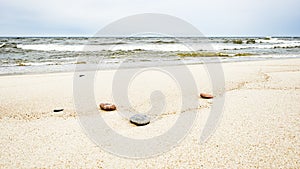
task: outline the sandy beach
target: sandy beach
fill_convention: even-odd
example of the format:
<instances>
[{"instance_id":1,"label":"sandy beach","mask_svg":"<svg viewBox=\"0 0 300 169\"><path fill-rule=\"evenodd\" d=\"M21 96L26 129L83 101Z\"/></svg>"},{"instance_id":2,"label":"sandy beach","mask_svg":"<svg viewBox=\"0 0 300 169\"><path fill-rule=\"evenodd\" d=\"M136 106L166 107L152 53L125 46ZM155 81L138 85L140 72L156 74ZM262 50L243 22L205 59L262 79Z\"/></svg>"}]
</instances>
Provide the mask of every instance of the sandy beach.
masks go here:
<instances>
[{"instance_id":1,"label":"sandy beach","mask_svg":"<svg viewBox=\"0 0 300 169\"><path fill-rule=\"evenodd\" d=\"M212 88L204 65L198 64L188 66L196 82L198 92L193 94L199 103L199 105L190 109L197 112L197 118L190 132L181 143L171 150L160 155L144 159L133 159L119 157L103 150L91 141L82 128L78 120L78 115L74 107L73 86L73 73L60 73L21 75L0 76L0 145L0 168L300 168L300 59L281 59L275 60L227 63L222 63L225 79L225 102L221 119L216 130L205 143L200 143L199 138L206 120L210 112L212 101L199 98L199 92L212 93ZM152 90L158 88L163 91L166 97L165 113L157 116L155 121L146 126L136 127L120 116L117 111L107 112L99 111L109 125L119 133L125 136L135 138L150 138L162 134L172 126L181 112L179 102L180 91L174 82L169 78L156 72L146 72L135 79L129 89L129 97L132 105L141 112L147 111L151 105L149 98ZM113 102L111 86L115 70L105 70L97 72L95 79L95 100L97 104L104 102ZM53 109L65 109L60 113L54 113ZM180 65L172 68L179 69Z\"/></svg>"}]
</instances>

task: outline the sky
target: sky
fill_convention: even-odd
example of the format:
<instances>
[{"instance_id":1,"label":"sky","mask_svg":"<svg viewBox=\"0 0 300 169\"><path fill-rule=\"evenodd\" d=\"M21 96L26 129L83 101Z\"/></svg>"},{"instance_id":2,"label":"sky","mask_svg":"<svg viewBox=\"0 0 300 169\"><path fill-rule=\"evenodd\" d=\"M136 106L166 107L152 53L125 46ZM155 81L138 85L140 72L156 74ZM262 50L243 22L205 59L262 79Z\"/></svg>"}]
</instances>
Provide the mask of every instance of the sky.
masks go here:
<instances>
[{"instance_id":1,"label":"sky","mask_svg":"<svg viewBox=\"0 0 300 169\"><path fill-rule=\"evenodd\" d=\"M127 16L143 13L158 13L171 15L182 19L190 23L206 36L300 36L300 0L201 0L182 0L178 1L174 0L50 0L0 0L0 36L92 36L99 30L112 22Z\"/></svg>"}]
</instances>

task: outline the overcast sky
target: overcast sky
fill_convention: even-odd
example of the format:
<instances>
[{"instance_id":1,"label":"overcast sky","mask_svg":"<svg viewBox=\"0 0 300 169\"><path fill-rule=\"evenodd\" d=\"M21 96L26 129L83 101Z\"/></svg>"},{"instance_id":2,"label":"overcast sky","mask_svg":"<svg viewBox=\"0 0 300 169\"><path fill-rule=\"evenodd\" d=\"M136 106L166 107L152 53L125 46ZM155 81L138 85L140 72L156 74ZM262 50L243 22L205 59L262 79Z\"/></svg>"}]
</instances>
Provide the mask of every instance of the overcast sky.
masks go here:
<instances>
[{"instance_id":1,"label":"overcast sky","mask_svg":"<svg viewBox=\"0 0 300 169\"><path fill-rule=\"evenodd\" d=\"M47 0L0 0L0 36L61 36L65 35L70 36L92 36L99 30L106 25L116 20L126 16L142 13L159 13L172 15L180 18L194 25L206 36L300 36L300 0L204 0L184 0L179 1L173 0Z\"/></svg>"}]
</instances>

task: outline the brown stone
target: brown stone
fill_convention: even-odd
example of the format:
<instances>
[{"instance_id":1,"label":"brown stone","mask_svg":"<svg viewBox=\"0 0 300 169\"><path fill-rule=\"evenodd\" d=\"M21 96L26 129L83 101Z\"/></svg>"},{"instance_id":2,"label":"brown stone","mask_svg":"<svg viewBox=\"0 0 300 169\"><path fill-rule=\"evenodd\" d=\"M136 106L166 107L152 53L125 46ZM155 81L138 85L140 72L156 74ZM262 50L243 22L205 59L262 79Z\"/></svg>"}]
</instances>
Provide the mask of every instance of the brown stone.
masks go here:
<instances>
[{"instance_id":1,"label":"brown stone","mask_svg":"<svg viewBox=\"0 0 300 169\"><path fill-rule=\"evenodd\" d=\"M213 97L213 95L205 93L200 93L200 97L206 99L212 99Z\"/></svg>"},{"instance_id":2,"label":"brown stone","mask_svg":"<svg viewBox=\"0 0 300 169\"><path fill-rule=\"evenodd\" d=\"M101 109L107 111L112 111L116 110L116 106L114 104L108 103L101 103L100 106Z\"/></svg>"}]
</instances>

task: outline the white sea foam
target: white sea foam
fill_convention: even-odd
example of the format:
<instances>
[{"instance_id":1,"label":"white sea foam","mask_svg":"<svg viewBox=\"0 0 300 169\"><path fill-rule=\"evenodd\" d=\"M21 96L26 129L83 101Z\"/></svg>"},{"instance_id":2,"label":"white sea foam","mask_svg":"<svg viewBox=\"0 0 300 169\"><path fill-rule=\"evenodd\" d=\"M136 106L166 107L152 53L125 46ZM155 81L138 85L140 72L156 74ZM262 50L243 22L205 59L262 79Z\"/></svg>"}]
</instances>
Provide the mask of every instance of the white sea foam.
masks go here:
<instances>
[{"instance_id":1,"label":"white sea foam","mask_svg":"<svg viewBox=\"0 0 300 169\"><path fill-rule=\"evenodd\" d=\"M19 44L18 43L17 48L19 48L27 50L31 50L48 51L82 51L82 50L84 46L85 45L64 45L48 44L43 44L31 45L27 45Z\"/></svg>"},{"instance_id":2,"label":"white sea foam","mask_svg":"<svg viewBox=\"0 0 300 169\"><path fill-rule=\"evenodd\" d=\"M118 50L125 50L123 51L142 49L140 50L161 51L192 51L192 49L185 45L180 43L170 43L172 44L164 43L160 44L138 43L125 43L127 44L98 45L100 44L88 45L79 45L73 44L75 45L51 44L18 44L17 47L26 50L50 51L92 51L113 50L111 51ZM207 44L199 43L194 44L192 42L191 44L194 50L204 50L208 49L211 44L215 50L225 50L248 49L271 49L279 47L280 48L291 48L300 46L300 41L272 38L268 40L266 39L256 39L254 44L246 44L247 40L243 40L243 44L223 43L211 43L213 44L205 43ZM1 47L5 45L3 42L0 46Z\"/></svg>"},{"instance_id":3,"label":"white sea foam","mask_svg":"<svg viewBox=\"0 0 300 169\"><path fill-rule=\"evenodd\" d=\"M91 51L112 50L112 51L119 50L124 50L126 51L131 50L135 50L139 49L143 50L162 51L190 51L192 50L188 47L184 45L180 44L132 44L112 45L66 45L48 44L28 45L24 45L20 44L16 47L26 50L30 50L49 51Z\"/></svg>"},{"instance_id":4,"label":"white sea foam","mask_svg":"<svg viewBox=\"0 0 300 169\"><path fill-rule=\"evenodd\" d=\"M4 46L5 44L6 43L2 43L0 46L0 48Z\"/></svg>"},{"instance_id":5,"label":"white sea foam","mask_svg":"<svg viewBox=\"0 0 300 169\"><path fill-rule=\"evenodd\" d=\"M189 47L182 44L162 44L164 45L158 44L128 44L124 45L121 45L115 46L110 50L133 50L140 49L144 50L159 51L193 51Z\"/></svg>"},{"instance_id":6,"label":"white sea foam","mask_svg":"<svg viewBox=\"0 0 300 169\"><path fill-rule=\"evenodd\" d=\"M272 40L264 40L263 39L261 44L260 42L261 40L256 40L256 43L254 44L246 44L244 41L244 44L233 44L221 43L213 44L214 49L217 50L226 50L245 49L251 49L249 48L258 49L266 49L281 48L288 48L299 47L300 45L300 41L294 41L280 40L276 39L274 40L270 39Z\"/></svg>"},{"instance_id":7,"label":"white sea foam","mask_svg":"<svg viewBox=\"0 0 300 169\"><path fill-rule=\"evenodd\" d=\"M270 43L275 44L288 43L292 41L283 40L283 39L274 38L270 38L268 39L259 39L255 40L257 44L258 43Z\"/></svg>"}]
</instances>

